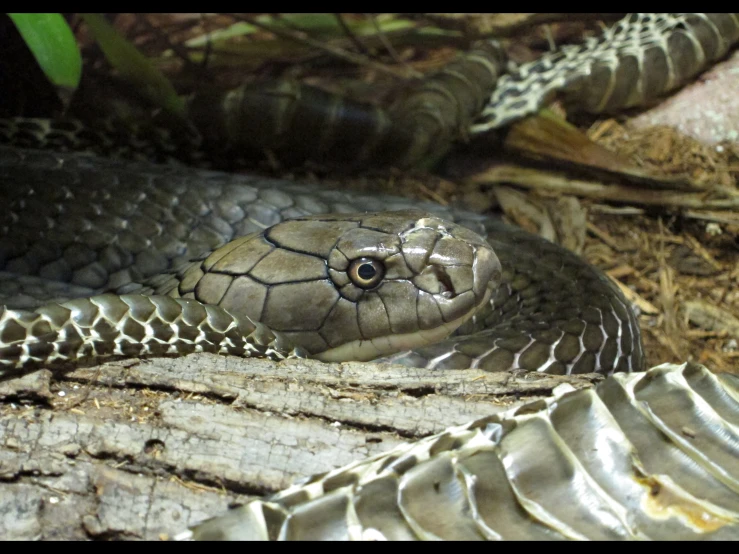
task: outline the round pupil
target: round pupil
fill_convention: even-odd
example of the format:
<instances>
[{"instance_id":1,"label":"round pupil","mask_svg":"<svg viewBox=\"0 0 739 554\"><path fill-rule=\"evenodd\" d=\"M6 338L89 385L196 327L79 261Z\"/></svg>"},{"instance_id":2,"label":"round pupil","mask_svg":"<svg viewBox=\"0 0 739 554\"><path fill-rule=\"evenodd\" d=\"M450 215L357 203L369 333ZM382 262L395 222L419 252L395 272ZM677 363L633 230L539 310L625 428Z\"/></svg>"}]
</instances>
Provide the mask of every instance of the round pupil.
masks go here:
<instances>
[{"instance_id":1,"label":"round pupil","mask_svg":"<svg viewBox=\"0 0 739 554\"><path fill-rule=\"evenodd\" d=\"M375 276L377 272L374 266L370 263L363 263L358 267L357 272L359 277L364 280L370 280Z\"/></svg>"}]
</instances>

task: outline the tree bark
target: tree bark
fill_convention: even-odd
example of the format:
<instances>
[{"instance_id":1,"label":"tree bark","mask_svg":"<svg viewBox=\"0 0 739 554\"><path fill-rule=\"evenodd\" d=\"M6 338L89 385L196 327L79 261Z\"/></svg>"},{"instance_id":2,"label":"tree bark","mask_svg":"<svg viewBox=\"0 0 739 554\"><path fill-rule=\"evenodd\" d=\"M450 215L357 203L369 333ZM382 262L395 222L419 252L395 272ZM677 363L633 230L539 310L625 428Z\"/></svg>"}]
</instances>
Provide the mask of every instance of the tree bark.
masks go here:
<instances>
[{"instance_id":1,"label":"tree bark","mask_svg":"<svg viewBox=\"0 0 739 554\"><path fill-rule=\"evenodd\" d=\"M21 377L7 377L0 381L0 536L4 539L166 539L247 499L282 489L296 479L323 472L390 449L395 446L551 393L554 387L565 382L579 388L601 380L593 375L564 377L535 374L486 373L478 370L436 371L389 365L352 363L326 364L311 360L264 361L196 354L184 357L117 361L67 372L40 370Z\"/></svg>"}]
</instances>

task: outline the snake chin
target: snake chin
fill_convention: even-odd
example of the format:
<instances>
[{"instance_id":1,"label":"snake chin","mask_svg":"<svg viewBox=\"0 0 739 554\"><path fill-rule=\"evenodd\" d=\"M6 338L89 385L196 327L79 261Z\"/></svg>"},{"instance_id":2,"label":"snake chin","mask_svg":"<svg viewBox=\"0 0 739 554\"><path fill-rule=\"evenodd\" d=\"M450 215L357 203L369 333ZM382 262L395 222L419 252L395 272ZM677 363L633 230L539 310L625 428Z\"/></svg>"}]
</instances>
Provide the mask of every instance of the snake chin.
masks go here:
<instances>
[{"instance_id":1,"label":"snake chin","mask_svg":"<svg viewBox=\"0 0 739 554\"><path fill-rule=\"evenodd\" d=\"M449 336L458 328L472 317L479 307L489 302L492 288L488 288L480 304L461 317L431 329L421 330L413 332L352 341L312 356L315 359L326 362L368 361L399 352L411 350L433 344Z\"/></svg>"}]
</instances>

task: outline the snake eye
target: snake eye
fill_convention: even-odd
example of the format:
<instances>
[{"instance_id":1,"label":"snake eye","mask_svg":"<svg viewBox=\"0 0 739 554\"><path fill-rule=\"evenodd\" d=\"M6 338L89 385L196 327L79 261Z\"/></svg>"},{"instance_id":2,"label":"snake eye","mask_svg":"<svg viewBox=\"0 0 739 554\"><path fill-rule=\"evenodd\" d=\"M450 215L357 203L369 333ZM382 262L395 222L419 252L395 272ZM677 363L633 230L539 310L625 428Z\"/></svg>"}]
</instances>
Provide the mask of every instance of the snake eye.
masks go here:
<instances>
[{"instance_id":1,"label":"snake eye","mask_svg":"<svg viewBox=\"0 0 739 554\"><path fill-rule=\"evenodd\" d=\"M348 276L355 286L365 289L370 289L376 287L381 281L385 273L385 267L383 263L375 259L363 257L352 261L347 271Z\"/></svg>"}]
</instances>

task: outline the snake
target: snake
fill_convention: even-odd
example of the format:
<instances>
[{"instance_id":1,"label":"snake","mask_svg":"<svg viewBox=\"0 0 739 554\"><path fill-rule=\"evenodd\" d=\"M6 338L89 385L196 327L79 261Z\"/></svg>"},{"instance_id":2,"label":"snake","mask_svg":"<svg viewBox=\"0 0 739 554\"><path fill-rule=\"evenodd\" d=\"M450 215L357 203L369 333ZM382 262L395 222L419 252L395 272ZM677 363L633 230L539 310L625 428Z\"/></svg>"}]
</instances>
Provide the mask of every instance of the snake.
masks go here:
<instances>
[{"instance_id":1,"label":"snake","mask_svg":"<svg viewBox=\"0 0 739 554\"><path fill-rule=\"evenodd\" d=\"M327 189L312 184L12 147L0 147L0 195L7 203L0 224L0 380L40 367L55 368L111 356L140 357L204 352L281 359L302 355L325 361L371 360L438 369L523 370L562 374L599 372L611 376L593 391L567 391L554 398L448 430L408 446L310 479L263 501L255 501L195 528L182 538L737 538L739 516L739 479L736 468L739 389L734 376L714 376L697 366L646 369L637 319L620 290L608 277L568 250L487 216L429 202ZM570 67L572 55L563 54L541 66ZM551 500L565 489L573 506ZM661 33L685 35L684 24ZM685 410L670 410L666 398L678 403Z\"/></svg>"},{"instance_id":2,"label":"snake","mask_svg":"<svg viewBox=\"0 0 739 554\"><path fill-rule=\"evenodd\" d=\"M477 40L465 52L436 72L405 85L389 107L365 103L286 79L251 82L227 91L204 89L182 97L187 116L184 121L161 117L149 118L144 111L129 119L93 114L100 97L116 96L115 92L96 91L79 101L83 108L62 119L16 118L0 119L0 141L33 148L90 152L100 155L169 162L176 160L190 165L231 170L267 157L288 167L307 162L320 167L355 171L385 166L407 168L431 163L446 154L454 141L478 140L499 145L511 124L534 114L558 98L569 111L599 114L648 105L690 81L701 71L724 56L739 38L739 21L736 14L665 13L659 14L630 14L602 33L576 45L565 45L533 61L519 65L506 60L504 49L497 41ZM163 116L161 105L153 110Z\"/></svg>"}]
</instances>

